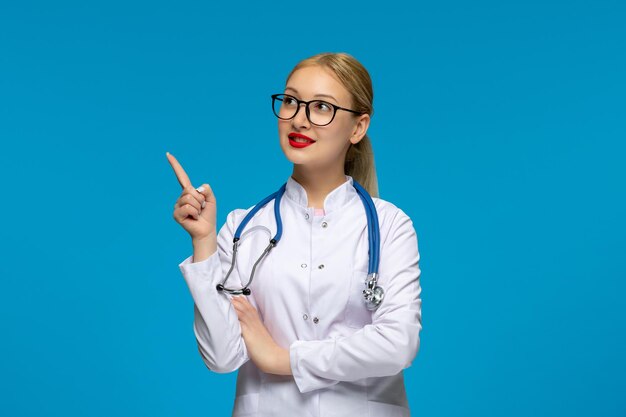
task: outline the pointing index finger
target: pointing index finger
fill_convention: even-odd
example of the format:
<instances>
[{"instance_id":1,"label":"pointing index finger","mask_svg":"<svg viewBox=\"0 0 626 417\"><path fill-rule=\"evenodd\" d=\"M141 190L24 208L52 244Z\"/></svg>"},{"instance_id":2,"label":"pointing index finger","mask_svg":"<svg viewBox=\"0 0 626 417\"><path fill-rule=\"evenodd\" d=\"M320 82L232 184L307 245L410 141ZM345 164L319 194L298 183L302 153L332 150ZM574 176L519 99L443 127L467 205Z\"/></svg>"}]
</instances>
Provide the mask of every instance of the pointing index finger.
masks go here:
<instances>
[{"instance_id":1,"label":"pointing index finger","mask_svg":"<svg viewBox=\"0 0 626 417\"><path fill-rule=\"evenodd\" d=\"M189 178L183 168L173 155L168 152L167 151L166 155L170 164L172 167L182 188L184 189L187 187L192 187L191 182Z\"/></svg>"}]
</instances>

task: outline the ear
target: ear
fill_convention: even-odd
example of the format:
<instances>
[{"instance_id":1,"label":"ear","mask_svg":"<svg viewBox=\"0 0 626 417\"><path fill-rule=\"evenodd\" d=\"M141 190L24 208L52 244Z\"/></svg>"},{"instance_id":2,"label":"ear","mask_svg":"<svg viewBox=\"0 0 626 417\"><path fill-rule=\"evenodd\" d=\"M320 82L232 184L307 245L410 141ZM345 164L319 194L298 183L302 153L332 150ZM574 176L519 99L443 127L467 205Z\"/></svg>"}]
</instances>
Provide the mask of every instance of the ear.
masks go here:
<instances>
[{"instance_id":1,"label":"ear","mask_svg":"<svg viewBox=\"0 0 626 417\"><path fill-rule=\"evenodd\" d=\"M370 114L363 114L358 117L349 141L353 144L356 144L361 141L367 132L370 122Z\"/></svg>"}]
</instances>

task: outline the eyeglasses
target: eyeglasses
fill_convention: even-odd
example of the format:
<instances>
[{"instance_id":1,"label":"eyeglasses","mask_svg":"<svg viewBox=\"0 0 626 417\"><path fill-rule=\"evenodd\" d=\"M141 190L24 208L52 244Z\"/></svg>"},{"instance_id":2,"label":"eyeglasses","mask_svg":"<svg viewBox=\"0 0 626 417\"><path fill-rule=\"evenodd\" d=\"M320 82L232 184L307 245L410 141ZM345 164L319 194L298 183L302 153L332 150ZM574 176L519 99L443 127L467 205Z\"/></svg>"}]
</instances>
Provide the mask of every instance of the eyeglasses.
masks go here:
<instances>
[{"instance_id":1,"label":"eyeglasses","mask_svg":"<svg viewBox=\"0 0 626 417\"><path fill-rule=\"evenodd\" d=\"M318 126L324 126L330 124L333 120L336 114L337 110L342 110L358 114L362 114L362 112L340 107L331 103L325 101L319 100L306 101L300 100L293 96L286 94L272 94L272 106L274 114L280 119L287 120L294 118L298 112L301 104L305 104L305 111L307 118L311 124Z\"/></svg>"}]
</instances>

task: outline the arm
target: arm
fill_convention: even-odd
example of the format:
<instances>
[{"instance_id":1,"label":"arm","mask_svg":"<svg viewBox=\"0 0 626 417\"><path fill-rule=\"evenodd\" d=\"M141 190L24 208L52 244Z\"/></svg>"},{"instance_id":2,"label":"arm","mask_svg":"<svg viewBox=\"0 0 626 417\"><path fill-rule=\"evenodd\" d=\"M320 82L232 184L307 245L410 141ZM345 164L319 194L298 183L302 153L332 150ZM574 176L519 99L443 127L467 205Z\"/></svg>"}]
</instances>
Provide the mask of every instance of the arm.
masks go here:
<instances>
[{"instance_id":1,"label":"arm","mask_svg":"<svg viewBox=\"0 0 626 417\"><path fill-rule=\"evenodd\" d=\"M233 372L249 360L245 344L242 337L240 324L236 313L230 301L230 294L217 292L216 286L223 278L230 268L232 252L232 241L234 226L234 211L229 214L226 222L220 231L217 238L217 250L201 261L193 262L194 256L187 257L179 266L194 301L194 331L201 356L207 367L214 372L223 373ZM235 268L228 279L227 286L241 286L241 281ZM199 256L194 246L194 254L199 260L205 256Z\"/></svg>"},{"instance_id":2,"label":"arm","mask_svg":"<svg viewBox=\"0 0 626 417\"><path fill-rule=\"evenodd\" d=\"M380 276L378 283L385 291L385 297L379 307L373 314L372 322L347 337L313 341L296 341L291 344L289 352L292 372L299 389L303 393L331 386L341 381L352 381L368 377L378 377L394 375L409 367L416 355L420 344L419 334L421 329L421 312L419 255L416 235L411 219L400 210L395 219L390 238L381 249Z\"/></svg>"}]
</instances>

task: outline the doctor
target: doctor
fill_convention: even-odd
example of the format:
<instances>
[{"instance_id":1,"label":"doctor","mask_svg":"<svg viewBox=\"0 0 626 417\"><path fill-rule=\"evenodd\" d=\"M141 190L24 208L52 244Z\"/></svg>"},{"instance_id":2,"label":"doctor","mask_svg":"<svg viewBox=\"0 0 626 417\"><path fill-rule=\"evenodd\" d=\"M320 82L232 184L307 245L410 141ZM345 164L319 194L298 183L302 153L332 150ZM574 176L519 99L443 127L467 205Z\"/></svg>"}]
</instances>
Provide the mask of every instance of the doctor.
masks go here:
<instances>
[{"instance_id":1,"label":"doctor","mask_svg":"<svg viewBox=\"0 0 626 417\"><path fill-rule=\"evenodd\" d=\"M271 200L252 217L241 236L235 264L224 287L243 288L255 267L249 295L233 295L216 289L230 271L233 254L233 235L251 208L231 210L218 234L216 224L216 199L208 184L195 188L174 156L166 154L183 190L174 207L173 218L190 234L194 253L178 265L194 300L194 330L201 358L209 369L220 374L239 370L233 416L284 417L369 416L410 416L402 370L410 366L420 346L421 312L419 254L416 233L411 220L399 207L379 198L371 142L366 134L373 111L373 91L368 71L353 57L344 53L323 53L303 60L289 73L283 93L272 96L273 110L278 119L278 138L283 153L294 164L291 176L286 180L284 194L279 203L283 236L267 257L256 263L278 229L274 211L275 200ZM363 298L369 258L368 224L363 204L353 184L354 179L368 191L375 204L380 230L380 259L378 284L384 288L384 299L375 310L368 309Z\"/></svg>"}]
</instances>

